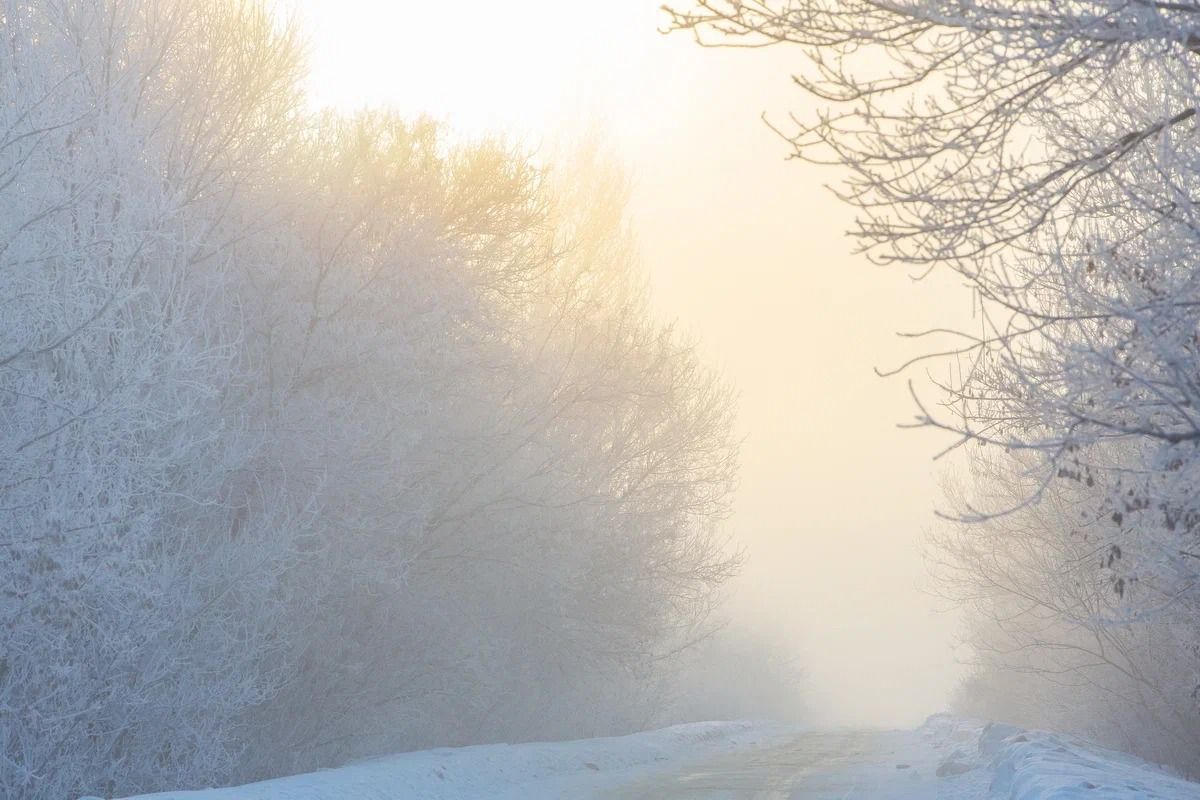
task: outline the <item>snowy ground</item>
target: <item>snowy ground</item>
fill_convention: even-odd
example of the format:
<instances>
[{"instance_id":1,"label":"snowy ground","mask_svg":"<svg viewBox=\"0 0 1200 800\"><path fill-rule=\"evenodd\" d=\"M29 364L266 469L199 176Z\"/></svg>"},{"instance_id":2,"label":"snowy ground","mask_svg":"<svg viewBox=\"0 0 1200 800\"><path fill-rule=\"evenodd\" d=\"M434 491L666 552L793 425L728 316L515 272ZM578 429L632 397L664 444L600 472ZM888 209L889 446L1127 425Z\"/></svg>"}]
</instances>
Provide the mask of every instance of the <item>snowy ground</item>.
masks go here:
<instances>
[{"instance_id":1,"label":"snowy ground","mask_svg":"<svg viewBox=\"0 0 1200 800\"><path fill-rule=\"evenodd\" d=\"M1184 781L1138 759L1092 746L1071 737L998 725L985 725L938 714L917 730L879 731L802 732L766 748L699 760L594 795L629 800L668 800L672 798L754 798L786 800L1096 800L1127 799L1192 800L1200 797L1200 784Z\"/></svg>"},{"instance_id":2,"label":"snowy ground","mask_svg":"<svg viewBox=\"0 0 1200 800\"><path fill-rule=\"evenodd\" d=\"M627 736L552 743L505 744L439 749L401 754L363 762L336 769L294 776L239 787L141 795L126 800L471 800L541 800L545 798L604 797L616 787L680 764L768 747L794 735L794 728L739 722L712 722L688 724Z\"/></svg>"},{"instance_id":3,"label":"snowy ground","mask_svg":"<svg viewBox=\"0 0 1200 800\"><path fill-rule=\"evenodd\" d=\"M781 726L744 723L700 723L616 738L431 750L380 759L336 769L233 788L145 795L135 800L429 800L585 798L640 800L679 798L770 798L798 800L1110 800L1114 798L1200 800L1200 784L1190 783L1135 758L1094 747L1071 737L998 725L987 726L938 714L914 731L806 731Z\"/></svg>"}]
</instances>

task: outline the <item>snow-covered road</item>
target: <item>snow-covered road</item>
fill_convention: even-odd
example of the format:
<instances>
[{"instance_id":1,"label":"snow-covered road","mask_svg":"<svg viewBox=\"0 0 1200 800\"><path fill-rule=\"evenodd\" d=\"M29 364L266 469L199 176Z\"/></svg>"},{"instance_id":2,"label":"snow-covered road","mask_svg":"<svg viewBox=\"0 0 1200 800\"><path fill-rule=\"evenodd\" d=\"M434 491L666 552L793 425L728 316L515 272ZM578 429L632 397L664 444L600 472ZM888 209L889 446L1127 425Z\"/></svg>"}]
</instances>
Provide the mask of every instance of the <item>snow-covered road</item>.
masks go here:
<instances>
[{"instance_id":1,"label":"snow-covered road","mask_svg":"<svg viewBox=\"0 0 1200 800\"><path fill-rule=\"evenodd\" d=\"M720 754L682 764L663 774L648 776L609 792L607 796L621 800L666 800L670 798L791 798L811 776L821 773L846 776L852 774L846 768L859 766L853 762L869 756L875 748L876 735L852 731L848 733L805 733L796 735L784 743L763 748Z\"/></svg>"},{"instance_id":2,"label":"snow-covered road","mask_svg":"<svg viewBox=\"0 0 1200 800\"><path fill-rule=\"evenodd\" d=\"M742 723L696 723L622 737L565 742L447 748L396 755L329 770L238 787L142 796L140 800L548 800L612 799L617 800L725 800L751 798L758 800L1151 800L1200 800L1200 786L1130 756L1105 750L1069 736L935 715L917 729L892 731L806 731L783 726Z\"/></svg>"},{"instance_id":3,"label":"snow-covered road","mask_svg":"<svg viewBox=\"0 0 1200 800\"><path fill-rule=\"evenodd\" d=\"M598 795L623 800L667 800L673 798L753 798L757 800L782 800L806 798L864 798L894 800L985 797L986 783L983 773L937 776L938 768L954 750L954 740L920 736L911 731L854 731L801 733L782 743L764 748L722 754L689 762L667 773L646 777Z\"/></svg>"}]
</instances>

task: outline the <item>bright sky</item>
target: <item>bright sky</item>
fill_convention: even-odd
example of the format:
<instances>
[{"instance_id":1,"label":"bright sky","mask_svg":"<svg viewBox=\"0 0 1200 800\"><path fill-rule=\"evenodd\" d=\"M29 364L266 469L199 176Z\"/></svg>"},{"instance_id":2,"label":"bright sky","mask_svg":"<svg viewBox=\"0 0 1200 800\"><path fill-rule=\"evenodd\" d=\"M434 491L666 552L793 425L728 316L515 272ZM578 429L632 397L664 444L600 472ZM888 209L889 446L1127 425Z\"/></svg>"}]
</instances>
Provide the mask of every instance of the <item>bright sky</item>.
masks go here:
<instances>
[{"instance_id":1,"label":"bright sky","mask_svg":"<svg viewBox=\"0 0 1200 800\"><path fill-rule=\"evenodd\" d=\"M926 592L920 540L937 501L933 455L944 442L931 434L895 428L914 414L905 381L876 379L872 371L914 353L893 334L965 318L965 294L947 282L915 284L903 273L870 266L843 234L853 217L823 187L838 174L783 160L788 150L758 119L762 111L779 117L808 103L787 77L799 54L783 50L707 50L681 36L661 37L659 0L609 0L597 4L559 0L417 2L413 0L291 0L312 40L310 89L315 103L347 109L383 105L444 119L461 132L503 129L532 142L598 124L635 179L634 219L659 310L699 337L704 353L740 388L743 466L733 528L749 552L733 613L745 623L785 636L805 669L812 708L822 722L908 724L944 706L956 672L951 646L955 622Z\"/></svg>"}]
</instances>

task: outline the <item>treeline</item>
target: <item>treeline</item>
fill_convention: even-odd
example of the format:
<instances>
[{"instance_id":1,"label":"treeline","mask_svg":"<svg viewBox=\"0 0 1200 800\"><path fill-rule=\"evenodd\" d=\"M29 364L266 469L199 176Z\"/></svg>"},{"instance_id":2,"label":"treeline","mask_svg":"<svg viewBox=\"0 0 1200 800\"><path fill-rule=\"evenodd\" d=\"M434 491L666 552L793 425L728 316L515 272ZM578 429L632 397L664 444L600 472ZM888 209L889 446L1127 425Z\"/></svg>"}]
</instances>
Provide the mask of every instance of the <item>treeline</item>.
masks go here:
<instances>
[{"instance_id":1,"label":"treeline","mask_svg":"<svg viewBox=\"0 0 1200 800\"><path fill-rule=\"evenodd\" d=\"M1200 190L1197 111L1200 107L1200 8L1192 3L1109 0L863 0L805 4L708 0L674 13L674 25L713 43L794 45L801 54L796 81L831 108L782 130L800 157L844 167L843 197L861 209L857 233L876 260L907 266L918 277L933 269L952 269L973 294L975 324L968 329L913 332L922 341L936 341L922 360L939 391L917 389L917 424L953 433L950 449L967 447L968 474L950 495L955 502L934 553L948 593L965 604L979 664L960 694L960 707L984 716L1072 730L1200 775Z\"/></svg>"},{"instance_id":2,"label":"treeline","mask_svg":"<svg viewBox=\"0 0 1200 800\"><path fill-rule=\"evenodd\" d=\"M719 534L735 472L730 394L675 332L651 319L623 209L625 183L593 148L546 165L499 141L450 143L434 124L375 113L346 118L307 112L300 89L302 44L256 0L2 0L0 13L0 605L0 794L31 799L201 786L282 774L422 745L604 733L638 727L662 708L664 663L705 632L715 590L736 566Z\"/></svg>"},{"instance_id":3,"label":"treeline","mask_svg":"<svg viewBox=\"0 0 1200 800\"><path fill-rule=\"evenodd\" d=\"M965 604L967 641L975 654L973 666L954 699L957 710L976 717L1011 720L1044 728L1075 731L1107 745L1177 767L1191 775L1200 775L1200 671L1200 607L1192 587L1192 567L1174 567L1171 562L1188 560L1161 509L1143 508L1122 486L1066 477L1040 492L1031 477L1029 460L1006 457L974 461L972 490L957 488L953 494L960 503L1007 512L987 519L957 521L938 533L939 574L949 596ZM1128 476L1136 452L1114 453L1113 471ZM1105 508L1115 494L1135 510L1110 512Z\"/></svg>"}]
</instances>

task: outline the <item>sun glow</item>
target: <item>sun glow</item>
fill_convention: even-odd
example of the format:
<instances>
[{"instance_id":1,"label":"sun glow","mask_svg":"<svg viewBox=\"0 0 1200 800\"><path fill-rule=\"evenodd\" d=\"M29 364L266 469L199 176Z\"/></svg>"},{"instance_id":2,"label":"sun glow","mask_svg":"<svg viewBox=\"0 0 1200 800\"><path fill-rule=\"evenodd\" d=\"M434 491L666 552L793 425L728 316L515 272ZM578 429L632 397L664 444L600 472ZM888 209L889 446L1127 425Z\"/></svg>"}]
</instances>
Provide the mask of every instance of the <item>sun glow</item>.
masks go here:
<instances>
[{"instance_id":1,"label":"sun glow","mask_svg":"<svg viewBox=\"0 0 1200 800\"><path fill-rule=\"evenodd\" d=\"M799 55L788 49L730 50L698 48L688 35L663 36L662 0L527 0L505 4L475 0L452 3L372 0L288 0L309 44L309 102L345 112L382 107L444 121L451 138L497 133L549 151L595 133L632 177L631 219L659 313L696 335L705 354L741 392L742 476L731 530L749 554L729 614L736 624L781 640L803 669L818 706L840 722L910 723L943 704L954 673L949 643L953 621L933 613L931 600L915 589L925 578L918 542L936 492L929 465L930 441L893 427L912 410L905 384L876 380L870 367L904 360L912 352L894 347L894 331L922 328L925 305L895 302L913 289L902 271L879 273L854 256L842 232L851 227L851 214L822 188L837 176L784 162L787 148L758 118L765 111L778 121L804 100L789 78ZM957 286L940 290L945 308L958 305ZM815 559L823 565L817 574L806 567ZM859 492L870 486L870 503Z\"/></svg>"},{"instance_id":2,"label":"sun glow","mask_svg":"<svg viewBox=\"0 0 1200 800\"><path fill-rule=\"evenodd\" d=\"M658 11L654 3L621 0L601 4L532 0L513 5L490 2L422 3L372 0L291 0L291 8L310 39L310 96L314 104L346 110L384 104L408 114L425 114L449 121L457 131L505 130L534 136L572 109L610 111L625 97L637 95L626 90L648 66L653 51L644 44L657 36Z\"/></svg>"}]
</instances>

